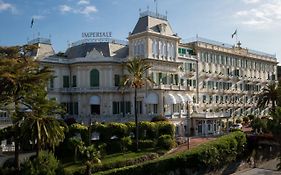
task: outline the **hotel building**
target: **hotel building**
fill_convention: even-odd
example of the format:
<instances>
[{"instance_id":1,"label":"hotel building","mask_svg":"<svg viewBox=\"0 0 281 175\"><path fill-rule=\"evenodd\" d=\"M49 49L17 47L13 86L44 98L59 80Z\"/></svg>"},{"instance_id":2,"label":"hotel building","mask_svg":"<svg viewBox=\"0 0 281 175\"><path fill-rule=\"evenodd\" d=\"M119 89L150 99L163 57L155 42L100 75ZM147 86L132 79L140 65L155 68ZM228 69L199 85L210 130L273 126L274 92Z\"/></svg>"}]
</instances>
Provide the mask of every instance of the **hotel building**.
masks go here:
<instances>
[{"instance_id":1,"label":"hotel building","mask_svg":"<svg viewBox=\"0 0 281 175\"><path fill-rule=\"evenodd\" d=\"M30 44L41 44L40 51L36 58L41 60L42 65L47 65L52 67L54 71L54 78L50 82L48 88L48 96L67 107L68 116L75 118L79 121L86 123L93 121L107 122L112 121L119 122L134 121L134 90L128 88L124 90L119 89L121 77L127 74L124 65L128 60L134 57L139 57L147 60L153 66L147 73L153 80L155 84L151 86L146 86L139 90L137 98L137 107L140 120L150 120L155 116L164 116L176 125L176 132L178 136L183 136L188 134L201 135L219 134L222 129L221 121L252 114L259 115L267 115L267 109L261 111L256 108L257 95L266 84L276 79L276 71L277 61L276 56L243 48L240 43L234 46L197 37L187 42L183 42L179 36L172 30L166 16L147 11L141 13L137 23L134 28L129 34L127 42L121 42L110 38L85 40L74 43L64 53L52 54L53 50L50 41L39 39L30 42Z\"/></svg>"}]
</instances>

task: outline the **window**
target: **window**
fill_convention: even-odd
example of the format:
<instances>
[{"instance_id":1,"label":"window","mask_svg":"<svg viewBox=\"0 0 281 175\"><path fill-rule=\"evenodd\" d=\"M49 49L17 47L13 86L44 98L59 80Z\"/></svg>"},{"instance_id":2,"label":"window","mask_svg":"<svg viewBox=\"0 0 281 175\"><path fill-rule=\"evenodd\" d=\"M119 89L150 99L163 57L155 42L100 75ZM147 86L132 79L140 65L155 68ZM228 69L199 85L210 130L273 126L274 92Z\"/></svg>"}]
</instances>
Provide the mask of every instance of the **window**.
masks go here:
<instances>
[{"instance_id":1,"label":"window","mask_svg":"<svg viewBox=\"0 0 281 175\"><path fill-rule=\"evenodd\" d=\"M137 112L138 114L142 114L142 101L137 101L137 105L136 103L137 107Z\"/></svg>"},{"instance_id":2,"label":"window","mask_svg":"<svg viewBox=\"0 0 281 175\"><path fill-rule=\"evenodd\" d=\"M78 107L78 102L72 102L74 103L70 102L65 102L60 104L65 108L67 114L68 113L70 115L78 115L79 112Z\"/></svg>"},{"instance_id":3,"label":"window","mask_svg":"<svg viewBox=\"0 0 281 175\"><path fill-rule=\"evenodd\" d=\"M72 87L77 87L77 79L76 75L73 75L72 78Z\"/></svg>"},{"instance_id":4,"label":"window","mask_svg":"<svg viewBox=\"0 0 281 175\"><path fill-rule=\"evenodd\" d=\"M131 103L132 102L128 101L126 102L125 103L125 110L126 114L131 113Z\"/></svg>"},{"instance_id":5,"label":"window","mask_svg":"<svg viewBox=\"0 0 281 175\"><path fill-rule=\"evenodd\" d=\"M115 86L119 86L120 84L120 75L114 75L114 84Z\"/></svg>"},{"instance_id":6,"label":"window","mask_svg":"<svg viewBox=\"0 0 281 175\"><path fill-rule=\"evenodd\" d=\"M120 102L113 102L113 114L120 114Z\"/></svg>"},{"instance_id":7,"label":"window","mask_svg":"<svg viewBox=\"0 0 281 175\"><path fill-rule=\"evenodd\" d=\"M99 71L97 69L93 69L92 71L91 69L90 76L90 86L93 87L99 87Z\"/></svg>"},{"instance_id":8,"label":"window","mask_svg":"<svg viewBox=\"0 0 281 175\"><path fill-rule=\"evenodd\" d=\"M69 76L63 76L63 88L69 88Z\"/></svg>"}]
</instances>

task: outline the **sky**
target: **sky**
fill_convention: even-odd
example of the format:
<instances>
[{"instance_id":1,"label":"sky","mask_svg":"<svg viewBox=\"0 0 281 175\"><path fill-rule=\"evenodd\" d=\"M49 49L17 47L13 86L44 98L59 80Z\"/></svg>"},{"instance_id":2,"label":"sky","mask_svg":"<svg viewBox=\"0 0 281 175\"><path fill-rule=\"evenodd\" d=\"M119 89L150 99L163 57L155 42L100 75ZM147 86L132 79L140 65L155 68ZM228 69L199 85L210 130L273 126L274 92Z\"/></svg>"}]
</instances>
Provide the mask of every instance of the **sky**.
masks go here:
<instances>
[{"instance_id":1,"label":"sky","mask_svg":"<svg viewBox=\"0 0 281 175\"><path fill-rule=\"evenodd\" d=\"M24 44L29 40L38 37L50 38L56 52L65 51L70 43L80 40L83 32L112 32L112 37L116 39L126 40L128 33L132 31L139 17L139 12L147 10L156 11L156 2L157 2L158 12L165 15L167 13L168 19L173 29L183 40L197 36L226 43L234 44L236 39L231 37L232 33L237 29L238 38L244 47L272 54L276 54L279 62L281 61L281 0L155 0L51 0L0 0L0 46L7 46ZM31 29L31 23L32 17L35 20Z\"/></svg>"}]
</instances>

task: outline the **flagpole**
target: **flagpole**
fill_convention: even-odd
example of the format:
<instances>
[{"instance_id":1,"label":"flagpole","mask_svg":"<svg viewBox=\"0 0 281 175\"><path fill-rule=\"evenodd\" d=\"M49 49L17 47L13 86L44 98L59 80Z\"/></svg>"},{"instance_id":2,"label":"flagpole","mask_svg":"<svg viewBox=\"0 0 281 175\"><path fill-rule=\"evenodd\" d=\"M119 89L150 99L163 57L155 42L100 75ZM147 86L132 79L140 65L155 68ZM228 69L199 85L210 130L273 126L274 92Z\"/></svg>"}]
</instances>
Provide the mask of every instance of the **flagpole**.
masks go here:
<instances>
[{"instance_id":1,"label":"flagpole","mask_svg":"<svg viewBox=\"0 0 281 175\"><path fill-rule=\"evenodd\" d=\"M238 44L238 32L236 28L236 44Z\"/></svg>"}]
</instances>

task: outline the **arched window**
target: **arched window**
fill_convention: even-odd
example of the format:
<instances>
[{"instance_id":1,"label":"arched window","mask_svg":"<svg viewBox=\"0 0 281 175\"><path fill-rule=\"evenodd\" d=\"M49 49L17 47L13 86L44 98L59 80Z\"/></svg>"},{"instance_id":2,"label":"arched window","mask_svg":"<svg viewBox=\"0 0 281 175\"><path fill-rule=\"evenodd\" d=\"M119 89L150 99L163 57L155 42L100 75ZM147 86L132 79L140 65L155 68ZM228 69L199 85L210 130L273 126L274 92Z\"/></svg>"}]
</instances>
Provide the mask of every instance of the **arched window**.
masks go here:
<instances>
[{"instance_id":1,"label":"arched window","mask_svg":"<svg viewBox=\"0 0 281 175\"><path fill-rule=\"evenodd\" d=\"M96 69L92 69L90 73L90 87L99 87L99 71Z\"/></svg>"}]
</instances>

